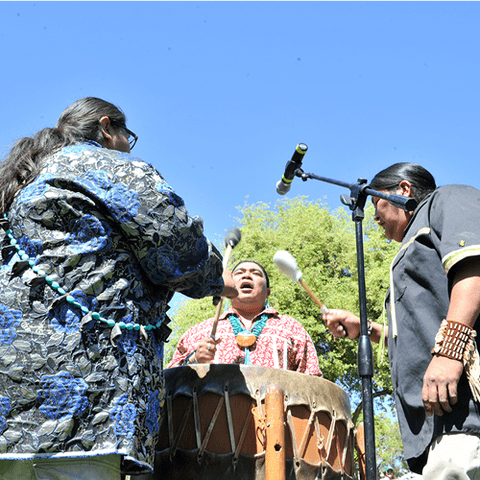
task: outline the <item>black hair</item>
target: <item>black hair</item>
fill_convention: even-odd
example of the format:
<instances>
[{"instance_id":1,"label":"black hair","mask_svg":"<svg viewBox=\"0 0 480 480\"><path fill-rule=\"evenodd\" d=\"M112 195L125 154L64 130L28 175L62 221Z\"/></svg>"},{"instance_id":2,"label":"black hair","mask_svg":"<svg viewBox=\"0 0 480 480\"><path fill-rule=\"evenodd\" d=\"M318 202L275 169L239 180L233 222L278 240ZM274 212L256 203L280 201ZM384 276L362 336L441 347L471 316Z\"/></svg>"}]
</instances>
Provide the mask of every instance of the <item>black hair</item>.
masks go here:
<instances>
[{"instance_id":1,"label":"black hair","mask_svg":"<svg viewBox=\"0 0 480 480\"><path fill-rule=\"evenodd\" d=\"M394 192L403 180L409 181L411 185L413 198L419 203L436 189L435 179L429 171L419 165L413 163L403 162L394 164L387 168L377 173L369 185L372 189L379 190L386 190L390 192Z\"/></svg>"},{"instance_id":2,"label":"black hair","mask_svg":"<svg viewBox=\"0 0 480 480\"><path fill-rule=\"evenodd\" d=\"M251 260L243 260L239 262L238 262L232 270L232 273L236 270L239 265L243 263L253 263L260 267L266 279L266 284L267 288L270 288L270 284L268 275L264 267L259 263L255 261Z\"/></svg>"},{"instance_id":3,"label":"black hair","mask_svg":"<svg viewBox=\"0 0 480 480\"><path fill-rule=\"evenodd\" d=\"M126 127L126 117L118 107L110 103L95 97L87 97L77 101L68 107L61 115L55 127L42 129L32 137L25 137L17 140L6 157L0 164L0 212L5 212L8 208L17 192L37 177L43 165L43 159L56 150L86 140L93 140L103 146L104 139L99 121L104 116L109 117L110 121L122 127Z\"/></svg>"}]
</instances>

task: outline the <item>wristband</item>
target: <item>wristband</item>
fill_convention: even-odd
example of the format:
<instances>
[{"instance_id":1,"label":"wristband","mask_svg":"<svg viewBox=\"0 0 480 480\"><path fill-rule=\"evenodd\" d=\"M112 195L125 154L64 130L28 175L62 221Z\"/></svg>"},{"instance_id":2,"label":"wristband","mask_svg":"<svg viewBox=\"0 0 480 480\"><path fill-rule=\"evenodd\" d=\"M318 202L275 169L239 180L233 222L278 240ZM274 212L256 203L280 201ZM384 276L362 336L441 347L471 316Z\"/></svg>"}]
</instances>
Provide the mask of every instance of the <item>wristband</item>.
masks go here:
<instances>
[{"instance_id":1,"label":"wristband","mask_svg":"<svg viewBox=\"0 0 480 480\"><path fill-rule=\"evenodd\" d=\"M443 320L440 328L435 338L435 345L431 353L442 356L461 361L464 366L465 372L474 400L480 403L480 359L475 340L476 335L476 331L467 325L449 320Z\"/></svg>"},{"instance_id":2,"label":"wristband","mask_svg":"<svg viewBox=\"0 0 480 480\"><path fill-rule=\"evenodd\" d=\"M458 322L447 320L443 320L440 328L435 338L436 343L431 353L446 357L460 361L465 365L468 361L475 347L474 342L476 331L467 325Z\"/></svg>"},{"instance_id":3,"label":"wristband","mask_svg":"<svg viewBox=\"0 0 480 480\"><path fill-rule=\"evenodd\" d=\"M185 359L184 361L184 365L189 365L198 363L195 357L196 349L188 355ZM193 357L193 360L190 359Z\"/></svg>"},{"instance_id":4,"label":"wristband","mask_svg":"<svg viewBox=\"0 0 480 480\"><path fill-rule=\"evenodd\" d=\"M367 336L371 336L373 329L372 321L371 320L367 318ZM359 339L361 334L360 335L360 331L358 335L356 338L357 340Z\"/></svg>"}]
</instances>

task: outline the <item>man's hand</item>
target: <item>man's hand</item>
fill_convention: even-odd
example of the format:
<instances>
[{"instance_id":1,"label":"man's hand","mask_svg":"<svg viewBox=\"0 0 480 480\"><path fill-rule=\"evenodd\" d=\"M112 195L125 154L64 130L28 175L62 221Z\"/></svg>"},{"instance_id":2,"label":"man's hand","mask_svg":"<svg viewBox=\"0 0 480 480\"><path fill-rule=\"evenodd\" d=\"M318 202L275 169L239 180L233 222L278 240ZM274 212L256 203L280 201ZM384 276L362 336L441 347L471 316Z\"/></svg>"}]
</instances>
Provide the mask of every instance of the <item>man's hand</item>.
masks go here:
<instances>
[{"instance_id":1,"label":"man's hand","mask_svg":"<svg viewBox=\"0 0 480 480\"><path fill-rule=\"evenodd\" d=\"M332 335L337 338L357 338L360 333L360 318L349 311L334 309L329 309L328 313L323 314L323 319L327 327Z\"/></svg>"},{"instance_id":2,"label":"man's hand","mask_svg":"<svg viewBox=\"0 0 480 480\"><path fill-rule=\"evenodd\" d=\"M222 297L233 298L234 298L238 295L238 291L234 283L232 275L230 271L228 270L224 270L223 276L224 286L224 290L218 295Z\"/></svg>"},{"instance_id":3,"label":"man's hand","mask_svg":"<svg viewBox=\"0 0 480 480\"><path fill-rule=\"evenodd\" d=\"M450 412L457 401L457 385L463 371L463 365L461 361L442 356L434 355L427 369L423 380L422 399L427 415L431 416L434 413L440 416L445 412ZM457 264L453 276L453 284L450 299L450 303L446 319L462 323L472 328L480 313L480 257L472 257Z\"/></svg>"},{"instance_id":4,"label":"man's hand","mask_svg":"<svg viewBox=\"0 0 480 480\"><path fill-rule=\"evenodd\" d=\"M221 338L214 340L210 337L202 339L198 346L195 355L195 357L198 363L211 363L213 360L217 349L217 345L221 342Z\"/></svg>"},{"instance_id":5,"label":"man's hand","mask_svg":"<svg viewBox=\"0 0 480 480\"><path fill-rule=\"evenodd\" d=\"M434 355L428 367L423 379L422 400L424 404L427 415L431 417L434 413L440 416L445 412L452 412L452 407L457 401L457 385L463 371L463 365L461 361L455 360L444 356Z\"/></svg>"}]
</instances>

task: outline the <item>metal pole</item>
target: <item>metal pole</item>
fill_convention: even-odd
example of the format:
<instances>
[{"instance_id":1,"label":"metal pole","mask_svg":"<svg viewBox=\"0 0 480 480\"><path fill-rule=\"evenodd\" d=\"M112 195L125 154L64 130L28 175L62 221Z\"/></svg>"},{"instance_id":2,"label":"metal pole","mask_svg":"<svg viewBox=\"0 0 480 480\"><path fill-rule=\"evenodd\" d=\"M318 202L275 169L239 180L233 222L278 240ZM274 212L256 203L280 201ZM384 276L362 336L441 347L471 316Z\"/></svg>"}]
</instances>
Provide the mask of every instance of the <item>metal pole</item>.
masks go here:
<instances>
[{"instance_id":1,"label":"metal pole","mask_svg":"<svg viewBox=\"0 0 480 480\"><path fill-rule=\"evenodd\" d=\"M364 425L366 446L365 450L366 476L367 480L376 480L376 463L375 442L372 382L374 372L373 353L371 342L368 334L366 306L366 295L364 261L363 238L362 222L363 218L363 206L360 212L354 211L354 218L356 230L357 254L358 282L359 290L360 310L361 328L358 349L357 360L359 375L362 380L362 393L364 417Z\"/></svg>"}]
</instances>

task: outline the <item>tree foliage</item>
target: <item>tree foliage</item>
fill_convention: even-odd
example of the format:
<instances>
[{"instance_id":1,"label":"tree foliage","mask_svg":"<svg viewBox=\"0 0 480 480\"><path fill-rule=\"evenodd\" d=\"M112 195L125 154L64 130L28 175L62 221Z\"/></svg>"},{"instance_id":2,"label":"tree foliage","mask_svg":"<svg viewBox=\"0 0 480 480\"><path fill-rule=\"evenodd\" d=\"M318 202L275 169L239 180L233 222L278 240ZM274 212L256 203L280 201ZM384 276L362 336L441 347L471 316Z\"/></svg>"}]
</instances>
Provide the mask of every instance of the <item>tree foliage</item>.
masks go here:
<instances>
[{"instance_id":1,"label":"tree foliage","mask_svg":"<svg viewBox=\"0 0 480 480\"><path fill-rule=\"evenodd\" d=\"M403 451L403 446L398 421L388 417L384 414L379 414L375 419L376 456L378 473L382 474L389 468L393 469L397 477L408 472L409 468L404 458Z\"/></svg>"}]
</instances>

